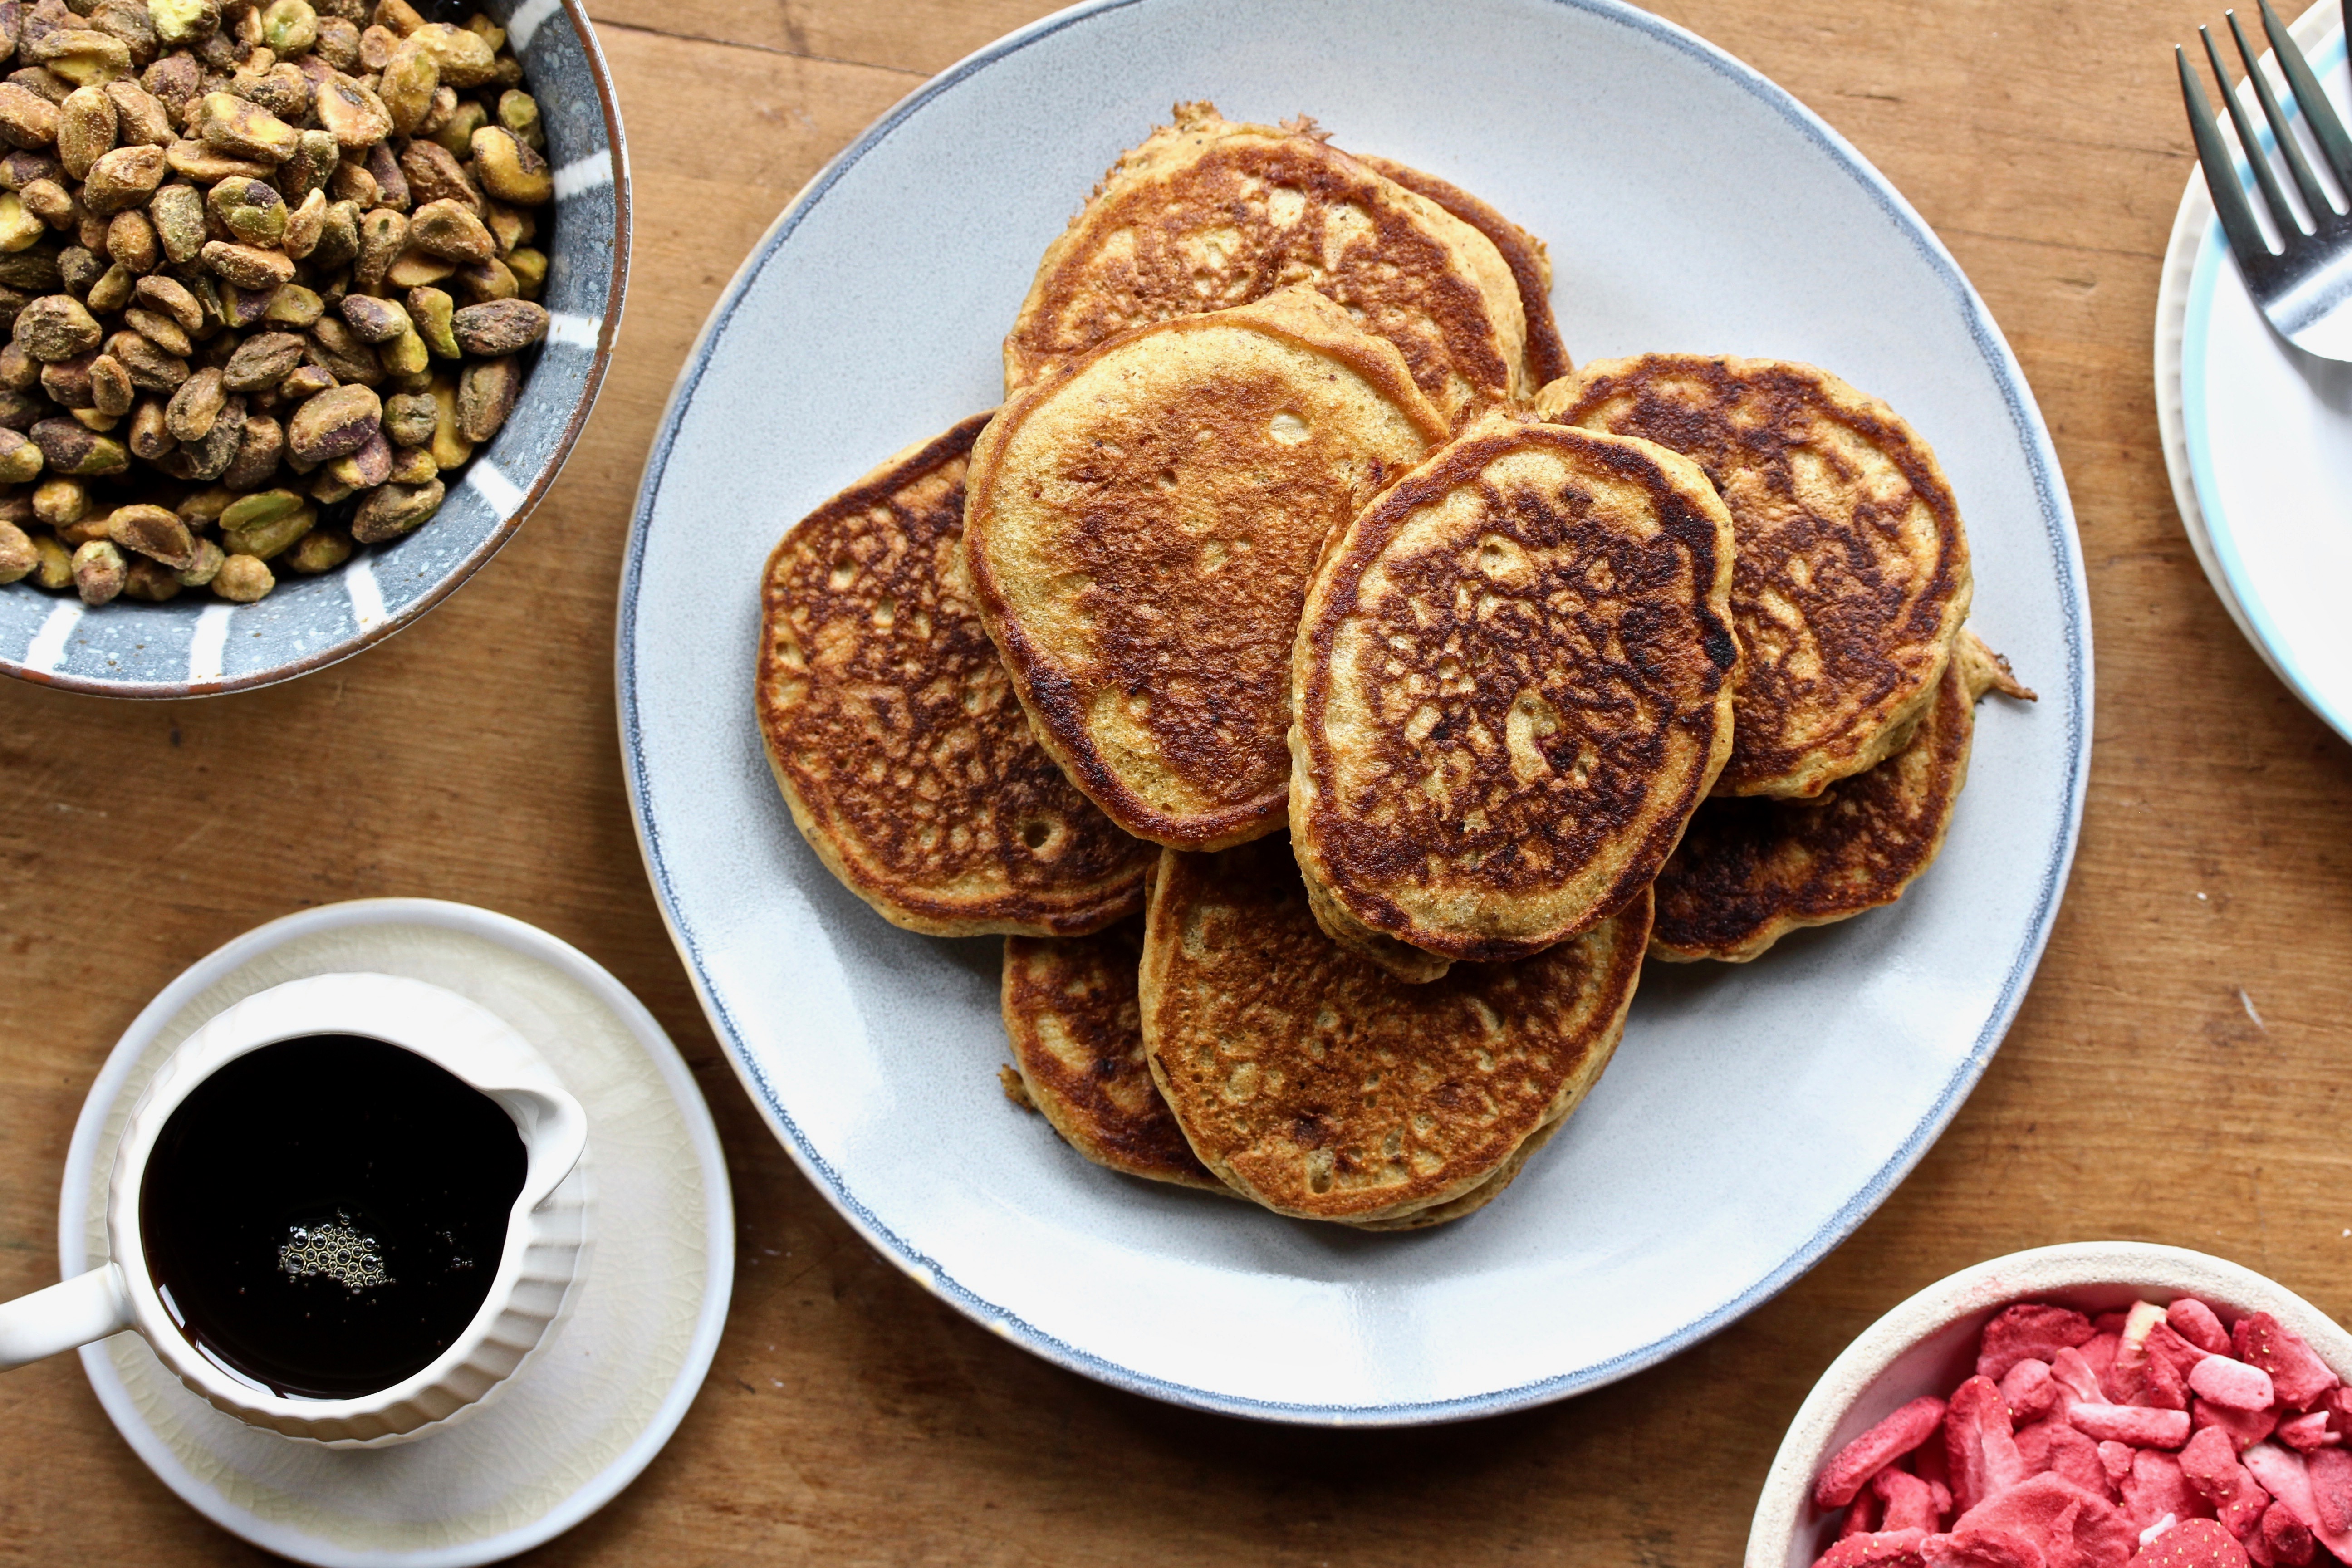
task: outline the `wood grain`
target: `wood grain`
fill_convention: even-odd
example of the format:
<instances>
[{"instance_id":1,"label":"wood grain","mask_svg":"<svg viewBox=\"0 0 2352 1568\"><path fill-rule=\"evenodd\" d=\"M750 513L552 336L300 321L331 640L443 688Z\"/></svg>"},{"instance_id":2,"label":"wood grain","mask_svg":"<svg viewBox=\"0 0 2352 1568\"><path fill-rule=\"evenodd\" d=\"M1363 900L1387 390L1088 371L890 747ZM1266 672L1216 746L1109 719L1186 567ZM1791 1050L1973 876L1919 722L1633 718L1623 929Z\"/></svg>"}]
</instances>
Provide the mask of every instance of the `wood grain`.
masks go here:
<instances>
[{"instance_id":1,"label":"wood grain","mask_svg":"<svg viewBox=\"0 0 2352 1568\"><path fill-rule=\"evenodd\" d=\"M288 687L202 703L148 707L0 686L0 1294L54 1279L58 1175L81 1095L114 1038L158 986L215 945L289 910L362 895L420 892L480 903L541 924L611 966L657 1014L692 1061L727 1140L742 1231L735 1308L713 1374L673 1444L614 1505L532 1556L542 1563L1432 1563L1706 1564L1736 1561L1768 1458L1811 1381L1856 1331L1906 1292L1962 1265L2018 1246L2102 1235L2210 1247L2277 1277L2340 1318L2352 1313L2352 1143L2342 1136L2352 984L2352 754L2266 673L2205 586L2174 514L2158 444L2147 358L2158 257L2191 161L2167 54L2221 8L2167 0L1674 0L1664 11L1790 87L1880 165L1952 247L2016 347L2055 435L2083 530L2098 643L2097 747L2081 857L2049 952L2016 1029L1946 1138L1854 1238L1780 1299L1668 1365L1567 1405L1465 1426L1386 1435L1290 1431L1171 1411L1053 1370L953 1315L867 1251L788 1164L721 1062L646 894L612 739L611 616L629 505L650 431L696 328L742 254L802 181L920 78L1045 9L1025 0L596 0L631 133L639 216L637 268L618 362L589 434L545 509L462 595L367 656ZM0 1377L0 1563L265 1561L173 1499L113 1434L70 1358Z\"/></svg>"}]
</instances>

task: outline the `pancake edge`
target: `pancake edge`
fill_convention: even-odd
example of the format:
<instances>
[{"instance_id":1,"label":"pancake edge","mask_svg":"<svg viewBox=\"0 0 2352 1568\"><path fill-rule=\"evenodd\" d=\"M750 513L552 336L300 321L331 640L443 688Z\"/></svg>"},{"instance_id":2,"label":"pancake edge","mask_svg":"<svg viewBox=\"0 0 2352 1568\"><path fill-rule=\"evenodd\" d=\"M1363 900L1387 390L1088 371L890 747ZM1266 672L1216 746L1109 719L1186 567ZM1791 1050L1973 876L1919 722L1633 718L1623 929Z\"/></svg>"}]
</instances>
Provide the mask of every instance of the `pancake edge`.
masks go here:
<instances>
[{"instance_id":1,"label":"pancake edge","mask_svg":"<svg viewBox=\"0 0 2352 1568\"><path fill-rule=\"evenodd\" d=\"M1892 706L1882 724L1849 754L1832 757L1824 747L1801 754L1794 765L1769 778L1718 787L1722 795L1810 799L1840 779L1869 770L1908 742L1910 728L1934 700L1952 642L1969 615L1974 587L1971 555L1956 494L1930 443L1887 403L1853 386L1831 372L1806 362L1679 353L1657 353L1589 363L1570 375L1540 387L1530 403L1538 419L1561 420L1584 390L1608 376L1631 374L1641 367L1719 365L1735 375L1763 370L1792 371L1812 378L1831 403L1850 417L1892 430L1921 462L1927 476L1951 499L1957 584L1942 619L1941 652L1910 697Z\"/></svg>"},{"instance_id":2,"label":"pancake edge","mask_svg":"<svg viewBox=\"0 0 2352 1568\"><path fill-rule=\"evenodd\" d=\"M864 505L896 493L908 470L924 471L968 452L994 415L991 411L967 417L937 437L909 444L826 500L786 530L763 563L760 576L759 647L752 686L753 726L760 735L762 752L799 834L839 883L895 926L924 935L949 937L1013 935L1073 937L1094 933L1141 910L1150 865L1089 901L1071 900L1067 908L1028 915L961 911L938 900L915 900L877 884L851 863L793 782L764 713L761 697L769 675L767 587L779 562L803 524L839 504Z\"/></svg>"},{"instance_id":3,"label":"pancake edge","mask_svg":"<svg viewBox=\"0 0 2352 1568\"><path fill-rule=\"evenodd\" d=\"M1514 405L1531 396L1536 384L1528 378L1527 311L1515 267L1491 237L1423 192L1392 179L1368 162L1330 144L1325 132L1224 119L1211 101L1176 102L1169 125L1155 125L1143 142L1123 151L1084 203L1045 248L1002 347L1006 400L1063 367L1090 357L1103 343L1067 359L1043 358L1032 363L1016 353L1015 342L1042 308L1048 279L1079 244L1093 214L1128 181L1144 179L1160 172L1146 155L1155 139L1198 128L1218 135L1241 132L1277 142L1297 140L1311 142L1345 166L1350 166L1395 189L1402 205L1459 251L1465 274L1490 308L1506 372L1506 384L1498 389L1474 383L1455 366L1473 394L1462 411L1465 421L1484 408ZM1496 307L1505 304L1512 310L1497 315ZM1214 124L1195 126L1203 118Z\"/></svg>"}]
</instances>

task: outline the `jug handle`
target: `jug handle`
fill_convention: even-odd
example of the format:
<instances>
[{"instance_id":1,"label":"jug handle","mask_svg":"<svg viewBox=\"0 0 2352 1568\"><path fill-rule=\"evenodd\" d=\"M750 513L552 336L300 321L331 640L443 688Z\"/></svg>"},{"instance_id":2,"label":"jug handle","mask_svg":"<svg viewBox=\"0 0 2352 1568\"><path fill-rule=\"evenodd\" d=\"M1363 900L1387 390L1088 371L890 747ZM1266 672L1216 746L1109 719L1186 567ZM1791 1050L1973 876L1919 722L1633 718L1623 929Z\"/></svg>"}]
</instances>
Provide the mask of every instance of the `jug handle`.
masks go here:
<instances>
[{"instance_id":1,"label":"jug handle","mask_svg":"<svg viewBox=\"0 0 2352 1568\"><path fill-rule=\"evenodd\" d=\"M110 1262L75 1277L0 1305L0 1370L12 1369L133 1327L131 1308L119 1267Z\"/></svg>"}]
</instances>

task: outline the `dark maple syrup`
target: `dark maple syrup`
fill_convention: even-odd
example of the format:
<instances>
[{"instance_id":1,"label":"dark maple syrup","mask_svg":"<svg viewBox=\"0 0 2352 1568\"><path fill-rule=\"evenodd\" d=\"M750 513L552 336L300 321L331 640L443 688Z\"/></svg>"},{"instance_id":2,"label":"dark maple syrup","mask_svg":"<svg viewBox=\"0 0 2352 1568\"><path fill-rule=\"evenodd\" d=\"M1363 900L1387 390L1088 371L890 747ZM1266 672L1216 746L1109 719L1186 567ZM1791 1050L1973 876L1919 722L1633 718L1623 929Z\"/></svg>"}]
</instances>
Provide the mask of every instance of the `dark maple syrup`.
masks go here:
<instances>
[{"instance_id":1,"label":"dark maple syrup","mask_svg":"<svg viewBox=\"0 0 2352 1568\"><path fill-rule=\"evenodd\" d=\"M525 1178L526 1151L515 1124L496 1101L425 1058L380 1041L352 1036L314 1036L273 1044L232 1061L198 1086L170 1115L147 1165L141 1194L141 1231L150 1271L174 1321L206 1355L236 1374L281 1394L322 1398L357 1397L391 1386L431 1363L464 1330L485 1300L503 1249L509 1211Z\"/></svg>"}]
</instances>

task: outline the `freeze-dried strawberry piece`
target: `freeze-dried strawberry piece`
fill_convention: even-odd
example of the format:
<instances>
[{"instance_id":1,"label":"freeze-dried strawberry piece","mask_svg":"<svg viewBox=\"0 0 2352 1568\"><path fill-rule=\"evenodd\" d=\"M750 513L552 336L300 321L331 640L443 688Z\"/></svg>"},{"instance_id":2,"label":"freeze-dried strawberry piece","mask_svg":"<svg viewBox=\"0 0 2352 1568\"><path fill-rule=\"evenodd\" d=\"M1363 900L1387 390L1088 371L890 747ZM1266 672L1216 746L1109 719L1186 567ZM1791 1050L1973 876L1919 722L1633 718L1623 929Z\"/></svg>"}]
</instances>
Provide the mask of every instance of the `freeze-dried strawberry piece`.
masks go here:
<instances>
[{"instance_id":1,"label":"freeze-dried strawberry piece","mask_svg":"<svg viewBox=\"0 0 2352 1568\"><path fill-rule=\"evenodd\" d=\"M2184 1521L2158 1537L2129 1561L2128 1568L2249 1568L2249 1556L2241 1544L2214 1521L2192 1520Z\"/></svg>"},{"instance_id":2,"label":"freeze-dried strawberry piece","mask_svg":"<svg viewBox=\"0 0 2352 1568\"><path fill-rule=\"evenodd\" d=\"M2126 1442L2137 1447L2179 1448L2188 1441L2192 1431L2190 1416L2184 1411L2076 1402L2069 1406L2066 1416L2073 1426L2096 1440Z\"/></svg>"},{"instance_id":3,"label":"freeze-dried strawberry piece","mask_svg":"<svg viewBox=\"0 0 2352 1568\"><path fill-rule=\"evenodd\" d=\"M2011 1411L2013 1423L2019 1426L2040 1419L2056 1408L2063 1392L2053 1379L2051 1364L2037 1358L2020 1360L2000 1381L2000 1392Z\"/></svg>"},{"instance_id":4,"label":"freeze-dried strawberry piece","mask_svg":"<svg viewBox=\"0 0 2352 1568\"><path fill-rule=\"evenodd\" d=\"M1875 1491L1865 1489L1848 1507L1841 1521L1837 1535L1840 1540L1857 1534L1874 1532L1879 1527L1881 1499Z\"/></svg>"},{"instance_id":5,"label":"freeze-dried strawberry piece","mask_svg":"<svg viewBox=\"0 0 2352 1568\"><path fill-rule=\"evenodd\" d=\"M2229 1354L2232 1350L2230 1334L2209 1306L2193 1297L2182 1297L2172 1302L2167 1312L2167 1321L2169 1327L2194 1346L2210 1353Z\"/></svg>"},{"instance_id":6,"label":"freeze-dried strawberry piece","mask_svg":"<svg viewBox=\"0 0 2352 1568\"><path fill-rule=\"evenodd\" d=\"M1927 1537L1921 1542L1921 1556L1927 1568L2046 1568L2046 1557L2032 1542L2007 1531L1969 1530Z\"/></svg>"},{"instance_id":7,"label":"freeze-dried strawberry piece","mask_svg":"<svg viewBox=\"0 0 2352 1568\"><path fill-rule=\"evenodd\" d=\"M2352 1456L2338 1448L2324 1447L2313 1452L2304 1463L2315 1517L2305 1521L2321 1543L2340 1559L2352 1559Z\"/></svg>"},{"instance_id":8,"label":"freeze-dried strawberry piece","mask_svg":"<svg viewBox=\"0 0 2352 1568\"><path fill-rule=\"evenodd\" d=\"M2323 1408L2279 1424L2275 1435L2278 1439L2298 1451L2307 1455L2320 1447L2339 1445L2342 1440L2341 1435L2331 1427L2332 1413Z\"/></svg>"},{"instance_id":9,"label":"freeze-dried strawberry piece","mask_svg":"<svg viewBox=\"0 0 2352 1568\"><path fill-rule=\"evenodd\" d=\"M1941 1489L1899 1468L1889 1467L1874 1476L1869 1491L1884 1508L1879 1529L1889 1531L1915 1528L1931 1531L1941 1530L1945 1509L1948 1507L1948 1494L1945 1494L1939 1506L1937 1494Z\"/></svg>"},{"instance_id":10,"label":"freeze-dried strawberry piece","mask_svg":"<svg viewBox=\"0 0 2352 1568\"><path fill-rule=\"evenodd\" d=\"M1814 1563L1813 1568L1926 1568L1917 1550L1926 1531L1910 1530L1857 1535L1840 1541Z\"/></svg>"},{"instance_id":11,"label":"freeze-dried strawberry piece","mask_svg":"<svg viewBox=\"0 0 2352 1568\"><path fill-rule=\"evenodd\" d=\"M2168 1323L2159 1323L2151 1330L2147 1343L2150 1355L2165 1362L2186 1381L2197 1363L2213 1352L2183 1338ZM2222 1353L2227 1353L2228 1349L2225 1338Z\"/></svg>"},{"instance_id":12,"label":"freeze-dried strawberry piece","mask_svg":"<svg viewBox=\"0 0 2352 1568\"><path fill-rule=\"evenodd\" d=\"M2083 1314L2063 1308L2036 1303L2023 1303L2005 1309L1985 1326L1976 1369L1979 1375L1997 1382L2019 1361L2031 1356L2049 1363L2059 1350L2082 1345L2093 1337L2092 1326Z\"/></svg>"},{"instance_id":13,"label":"freeze-dried strawberry piece","mask_svg":"<svg viewBox=\"0 0 2352 1568\"><path fill-rule=\"evenodd\" d=\"M2097 1442L2095 1448L2104 1470L2112 1481L2118 1482L2130 1472L2133 1458L2138 1450L2125 1443L2109 1440Z\"/></svg>"},{"instance_id":14,"label":"freeze-dried strawberry piece","mask_svg":"<svg viewBox=\"0 0 2352 1568\"><path fill-rule=\"evenodd\" d=\"M2287 1568L2305 1568L2312 1563L2316 1552L2315 1539L2309 1529L2283 1504L2274 1502L2264 1511L2260 1527L2263 1542L2274 1563Z\"/></svg>"},{"instance_id":15,"label":"freeze-dried strawberry piece","mask_svg":"<svg viewBox=\"0 0 2352 1568\"><path fill-rule=\"evenodd\" d=\"M2266 1441L2251 1446L2241 1457L2241 1464L2262 1488L2325 1541L2310 1477L2304 1458L2289 1450Z\"/></svg>"},{"instance_id":16,"label":"freeze-dried strawberry piece","mask_svg":"<svg viewBox=\"0 0 2352 1568\"><path fill-rule=\"evenodd\" d=\"M2181 1519L2204 1510L2185 1478L2179 1461L2170 1455L2142 1449L2135 1455L2129 1474L2121 1482L2121 1506L2136 1531L2143 1531L2168 1515Z\"/></svg>"},{"instance_id":17,"label":"freeze-dried strawberry piece","mask_svg":"<svg viewBox=\"0 0 2352 1568\"><path fill-rule=\"evenodd\" d=\"M2277 1423L2277 1415L2272 1411L2238 1411L2200 1397L2192 1400L2190 1409L2192 1427L2200 1431L2209 1427L2219 1427L2226 1433L2233 1447L2240 1451L2273 1435Z\"/></svg>"},{"instance_id":18,"label":"freeze-dried strawberry piece","mask_svg":"<svg viewBox=\"0 0 2352 1568\"><path fill-rule=\"evenodd\" d=\"M1909 1402L1842 1448L1822 1469L1814 1489L1815 1505L1825 1511L1849 1503L1878 1470L1923 1445L1945 1419L1946 1403L1930 1396Z\"/></svg>"},{"instance_id":19,"label":"freeze-dried strawberry piece","mask_svg":"<svg viewBox=\"0 0 2352 1568\"><path fill-rule=\"evenodd\" d=\"M2341 1383L2301 1338L2286 1329L2271 1314L2256 1311L2239 1321L2231 1331L2235 1358L2269 1373L2280 1401L2298 1410L2309 1409Z\"/></svg>"},{"instance_id":20,"label":"freeze-dried strawberry piece","mask_svg":"<svg viewBox=\"0 0 2352 1568\"><path fill-rule=\"evenodd\" d=\"M2113 1332L2098 1333L2078 1348L2085 1363L2100 1381L2101 1388L2105 1391L2105 1379L2120 1344L2120 1335Z\"/></svg>"},{"instance_id":21,"label":"freeze-dried strawberry piece","mask_svg":"<svg viewBox=\"0 0 2352 1568\"><path fill-rule=\"evenodd\" d=\"M2116 1479L2109 1476L2095 1441L2060 1420L2053 1419L2048 1459L2043 1468L2078 1485L2093 1493L2113 1500L2116 1491Z\"/></svg>"},{"instance_id":22,"label":"freeze-dried strawberry piece","mask_svg":"<svg viewBox=\"0 0 2352 1568\"><path fill-rule=\"evenodd\" d=\"M2229 1357L2216 1355L2205 1357L2189 1375L2189 1386L2197 1394L2217 1405L2242 1411L2258 1412L2267 1410L2274 1398L2272 1377L2261 1369Z\"/></svg>"},{"instance_id":23,"label":"freeze-dried strawberry piece","mask_svg":"<svg viewBox=\"0 0 2352 1568\"><path fill-rule=\"evenodd\" d=\"M2272 1499L2241 1462L2225 1429L2209 1427L2195 1436L2179 1455L2184 1476L2193 1489L2210 1505L2231 1533L2242 1535L2255 1527Z\"/></svg>"},{"instance_id":24,"label":"freeze-dried strawberry piece","mask_svg":"<svg viewBox=\"0 0 2352 1568\"><path fill-rule=\"evenodd\" d=\"M2352 1440L2352 1388L2340 1386L2328 1392L2320 1402L2319 1409L2326 1414L2329 1431L2341 1440Z\"/></svg>"},{"instance_id":25,"label":"freeze-dried strawberry piece","mask_svg":"<svg viewBox=\"0 0 2352 1568\"><path fill-rule=\"evenodd\" d=\"M2053 1379L2068 1396L2068 1401L2102 1402L2106 1398L2099 1376L2079 1350L2068 1349L2059 1352L2051 1362Z\"/></svg>"},{"instance_id":26,"label":"freeze-dried strawberry piece","mask_svg":"<svg viewBox=\"0 0 2352 1568\"><path fill-rule=\"evenodd\" d=\"M2059 1477L2046 1473L2030 1478L1960 1515L1953 1531L1998 1530L2022 1536L2041 1550L2050 1568L2123 1568L2137 1544L2136 1533L2122 1512L2107 1501Z\"/></svg>"},{"instance_id":27,"label":"freeze-dried strawberry piece","mask_svg":"<svg viewBox=\"0 0 2352 1568\"><path fill-rule=\"evenodd\" d=\"M1963 1513L2022 1479L2029 1473L2018 1450L2006 1403L1992 1380L1980 1374L1966 1381L1953 1394L1945 1420L1946 1450L1956 1506Z\"/></svg>"}]
</instances>

